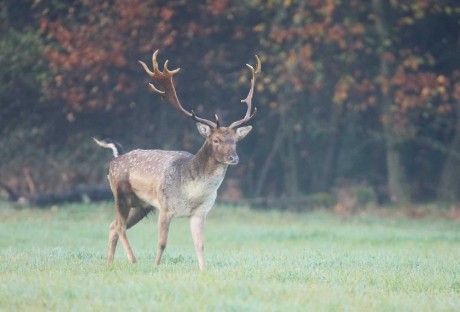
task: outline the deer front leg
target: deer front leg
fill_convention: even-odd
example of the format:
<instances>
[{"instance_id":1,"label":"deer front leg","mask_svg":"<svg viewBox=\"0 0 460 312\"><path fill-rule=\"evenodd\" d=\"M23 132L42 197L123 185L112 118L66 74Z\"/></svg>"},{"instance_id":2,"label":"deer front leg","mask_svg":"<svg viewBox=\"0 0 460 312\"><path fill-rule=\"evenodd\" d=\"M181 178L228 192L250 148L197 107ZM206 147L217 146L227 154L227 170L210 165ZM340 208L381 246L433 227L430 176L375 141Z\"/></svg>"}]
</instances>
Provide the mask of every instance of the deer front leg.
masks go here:
<instances>
[{"instance_id":1,"label":"deer front leg","mask_svg":"<svg viewBox=\"0 0 460 312\"><path fill-rule=\"evenodd\" d=\"M155 262L156 265L159 265L161 261L162 255L166 247L167 243L169 228L169 227L171 220L171 216L170 216L166 213L160 212L158 219L158 241L157 254Z\"/></svg>"},{"instance_id":2,"label":"deer front leg","mask_svg":"<svg viewBox=\"0 0 460 312\"><path fill-rule=\"evenodd\" d=\"M196 254L198 261L199 268L202 272L205 270L204 249L204 224L205 216L192 216L190 219L190 226L193 240Z\"/></svg>"}]
</instances>

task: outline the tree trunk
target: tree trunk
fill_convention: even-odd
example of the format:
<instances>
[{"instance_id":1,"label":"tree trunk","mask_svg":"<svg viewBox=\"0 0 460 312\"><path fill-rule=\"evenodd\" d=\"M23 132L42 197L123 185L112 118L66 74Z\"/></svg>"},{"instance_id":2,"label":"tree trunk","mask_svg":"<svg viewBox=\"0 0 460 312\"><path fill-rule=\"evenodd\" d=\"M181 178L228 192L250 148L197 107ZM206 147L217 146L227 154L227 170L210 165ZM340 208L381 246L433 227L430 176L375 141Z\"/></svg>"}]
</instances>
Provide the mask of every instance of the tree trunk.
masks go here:
<instances>
[{"instance_id":1,"label":"tree trunk","mask_svg":"<svg viewBox=\"0 0 460 312\"><path fill-rule=\"evenodd\" d=\"M266 157L259 176L257 180L255 192L255 197L261 197L265 187L267 178L270 170L272 169L275 157L278 154L285 136L285 129L284 125L278 125L278 131L275 132L275 136L272 147L267 157Z\"/></svg>"},{"instance_id":2,"label":"tree trunk","mask_svg":"<svg viewBox=\"0 0 460 312\"><path fill-rule=\"evenodd\" d=\"M337 165L340 153L342 138L345 127L346 103L342 103L341 107L337 109L333 108L331 122L333 129L333 133L332 133L328 144L321 176L315 189L320 192L326 192L330 191L330 189L336 177L337 169Z\"/></svg>"},{"instance_id":3,"label":"tree trunk","mask_svg":"<svg viewBox=\"0 0 460 312\"><path fill-rule=\"evenodd\" d=\"M391 92L389 84L390 78L390 68L391 64L385 59L385 55L391 45L390 30L388 19L387 8L390 4L385 0L372 0L372 4L375 12L375 25L381 47L379 63L379 75L382 80L381 96L380 98L383 111L387 118L383 126L386 154L388 196L391 202L398 205L402 205L409 200L409 196L405 186L405 179L404 168L401 161L401 155L398 146L400 142L398 138L393 132L393 121L391 109L392 103ZM383 86L385 83L386 87Z\"/></svg>"},{"instance_id":4,"label":"tree trunk","mask_svg":"<svg viewBox=\"0 0 460 312\"><path fill-rule=\"evenodd\" d=\"M398 146L399 143L397 138L392 134L390 129L391 125L384 125L386 154L387 175L387 179L388 195L391 202L399 205L403 205L409 201L409 196L406 190L405 180L404 167L401 162L401 155Z\"/></svg>"},{"instance_id":5,"label":"tree trunk","mask_svg":"<svg viewBox=\"0 0 460 312\"><path fill-rule=\"evenodd\" d=\"M283 130L282 130L285 134L283 147L280 151L280 155L282 160L283 165L285 189L286 195L290 197L296 197L299 193L299 181L298 177L297 154L295 146L295 141L293 128L292 123L292 119L290 115L289 116L286 114L293 114L292 109L287 112L283 109L280 116L281 125Z\"/></svg>"},{"instance_id":6,"label":"tree trunk","mask_svg":"<svg viewBox=\"0 0 460 312\"><path fill-rule=\"evenodd\" d=\"M442 170L439 187L437 192L438 194L438 199L443 201L450 202L454 202L459 199L460 189L460 157L459 153L460 149L460 102L457 107L456 116L457 118L456 123L456 127L453 139Z\"/></svg>"}]
</instances>

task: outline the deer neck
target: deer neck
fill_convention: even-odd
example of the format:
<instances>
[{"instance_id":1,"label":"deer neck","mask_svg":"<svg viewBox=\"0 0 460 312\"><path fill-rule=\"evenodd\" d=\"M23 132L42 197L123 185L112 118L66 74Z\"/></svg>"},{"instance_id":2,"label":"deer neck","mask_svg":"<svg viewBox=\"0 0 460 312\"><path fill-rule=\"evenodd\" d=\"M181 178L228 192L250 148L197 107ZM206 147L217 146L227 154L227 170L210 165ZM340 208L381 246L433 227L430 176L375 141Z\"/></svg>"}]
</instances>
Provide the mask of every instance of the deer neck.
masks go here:
<instances>
[{"instance_id":1,"label":"deer neck","mask_svg":"<svg viewBox=\"0 0 460 312\"><path fill-rule=\"evenodd\" d=\"M203 145L190 161L189 166L190 173L193 179L200 178L208 179L209 178L219 178L223 179L225 175L228 165L217 162L214 158L212 154L212 148L206 141Z\"/></svg>"}]
</instances>

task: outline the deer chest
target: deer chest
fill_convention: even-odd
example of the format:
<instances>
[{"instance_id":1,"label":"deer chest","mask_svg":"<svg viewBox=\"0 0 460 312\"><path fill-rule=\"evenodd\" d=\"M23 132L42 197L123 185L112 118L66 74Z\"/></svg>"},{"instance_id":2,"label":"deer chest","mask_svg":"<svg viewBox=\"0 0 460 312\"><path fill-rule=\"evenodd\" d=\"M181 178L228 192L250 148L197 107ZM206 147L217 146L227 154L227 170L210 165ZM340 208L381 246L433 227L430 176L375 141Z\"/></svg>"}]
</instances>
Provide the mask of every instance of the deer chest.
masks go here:
<instances>
[{"instance_id":1,"label":"deer chest","mask_svg":"<svg viewBox=\"0 0 460 312\"><path fill-rule=\"evenodd\" d=\"M221 181L211 181L205 182L199 181L195 181L187 184L185 188L185 195L188 202L198 204L205 202L216 193Z\"/></svg>"},{"instance_id":2,"label":"deer chest","mask_svg":"<svg viewBox=\"0 0 460 312\"><path fill-rule=\"evenodd\" d=\"M174 199L175 197L176 204L172 207L175 211L174 216L181 217L190 216L196 214L207 213L213 207L217 194L217 190L223 179L214 179L205 181L197 180L190 181L184 184L180 192L175 194Z\"/></svg>"}]
</instances>

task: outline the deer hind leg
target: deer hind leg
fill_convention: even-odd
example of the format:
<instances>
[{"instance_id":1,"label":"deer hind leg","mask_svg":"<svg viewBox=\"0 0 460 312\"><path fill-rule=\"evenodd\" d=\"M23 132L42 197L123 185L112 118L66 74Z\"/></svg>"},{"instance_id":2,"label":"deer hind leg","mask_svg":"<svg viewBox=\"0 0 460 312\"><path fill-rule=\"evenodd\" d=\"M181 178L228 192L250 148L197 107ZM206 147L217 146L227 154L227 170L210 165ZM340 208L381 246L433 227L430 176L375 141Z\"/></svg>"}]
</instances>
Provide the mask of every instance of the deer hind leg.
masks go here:
<instances>
[{"instance_id":1,"label":"deer hind leg","mask_svg":"<svg viewBox=\"0 0 460 312\"><path fill-rule=\"evenodd\" d=\"M109 229L108 249L107 254L107 263L109 264L113 262L113 260L115 252L119 237L118 224L118 217L116 217L114 221L110 224ZM116 190L117 189L114 189L112 185L111 185L115 203L115 209L118 216L118 212L120 208L119 206L118 199L118 194Z\"/></svg>"},{"instance_id":2,"label":"deer hind leg","mask_svg":"<svg viewBox=\"0 0 460 312\"><path fill-rule=\"evenodd\" d=\"M107 257L107 263L112 263L114 256L115 251L119 236L118 233L117 229L116 220L115 220L110 224L109 231L109 239Z\"/></svg>"},{"instance_id":3,"label":"deer hind leg","mask_svg":"<svg viewBox=\"0 0 460 312\"><path fill-rule=\"evenodd\" d=\"M171 220L171 215L170 217L167 213L160 212L158 219L158 241L157 254L155 262L156 265L159 265L161 261L162 255L166 247L167 243L169 228L169 227Z\"/></svg>"},{"instance_id":4,"label":"deer hind leg","mask_svg":"<svg viewBox=\"0 0 460 312\"><path fill-rule=\"evenodd\" d=\"M124 200L121 201L119 203L121 209L121 205L123 205L123 208L118 211L116 223L117 227L117 231L120 239L127 255L130 263L136 263L137 261L134 255L131 247L128 240L126 232L127 228L127 220L129 215L129 211L130 209L126 202L125 203ZM123 204L121 204L122 201L123 201Z\"/></svg>"},{"instance_id":5,"label":"deer hind leg","mask_svg":"<svg viewBox=\"0 0 460 312\"><path fill-rule=\"evenodd\" d=\"M107 262L109 263L113 262L114 255L119 237L118 230L119 232L119 225L117 222L118 219L115 219L111 224L109 228L109 245L108 249ZM152 208L131 208L128 216L126 222L126 229L130 228L136 224L141 220L149 213L154 209ZM135 257L134 260L135 263ZM128 256L129 258L129 253Z\"/></svg>"},{"instance_id":6,"label":"deer hind leg","mask_svg":"<svg viewBox=\"0 0 460 312\"><path fill-rule=\"evenodd\" d=\"M113 260L114 254L118 239L120 239L130 262L132 263L136 263L136 259L134 255L126 234L128 217L130 212L130 198L131 194L130 190L130 186L127 182L126 184L119 184L116 189L112 188L114 194L116 214L116 220L111 224L109 232L109 245L107 261L110 263Z\"/></svg>"}]
</instances>

